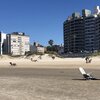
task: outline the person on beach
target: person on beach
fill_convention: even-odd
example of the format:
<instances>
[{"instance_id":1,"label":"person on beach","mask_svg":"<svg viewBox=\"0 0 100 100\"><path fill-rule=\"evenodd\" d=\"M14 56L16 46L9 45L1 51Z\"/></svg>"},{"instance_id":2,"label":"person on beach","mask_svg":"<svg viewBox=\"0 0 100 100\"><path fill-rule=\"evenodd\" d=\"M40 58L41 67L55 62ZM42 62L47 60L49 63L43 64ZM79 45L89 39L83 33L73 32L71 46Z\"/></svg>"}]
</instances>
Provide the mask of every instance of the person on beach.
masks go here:
<instances>
[{"instance_id":1,"label":"person on beach","mask_svg":"<svg viewBox=\"0 0 100 100\"><path fill-rule=\"evenodd\" d=\"M89 59L91 58L87 56L85 59L86 61L86 63L91 63L92 59Z\"/></svg>"},{"instance_id":2,"label":"person on beach","mask_svg":"<svg viewBox=\"0 0 100 100\"><path fill-rule=\"evenodd\" d=\"M85 59L87 64L89 61L89 57L87 56Z\"/></svg>"}]
</instances>

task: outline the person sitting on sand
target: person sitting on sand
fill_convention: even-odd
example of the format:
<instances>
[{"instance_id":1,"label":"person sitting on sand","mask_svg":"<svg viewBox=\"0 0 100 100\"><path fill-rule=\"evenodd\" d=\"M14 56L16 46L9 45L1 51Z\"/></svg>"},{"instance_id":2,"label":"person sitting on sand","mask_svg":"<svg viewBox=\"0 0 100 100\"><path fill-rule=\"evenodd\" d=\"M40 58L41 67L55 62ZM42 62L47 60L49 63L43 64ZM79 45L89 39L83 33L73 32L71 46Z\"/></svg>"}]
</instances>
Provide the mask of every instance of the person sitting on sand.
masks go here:
<instances>
[{"instance_id":1,"label":"person sitting on sand","mask_svg":"<svg viewBox=\"0 0 100 100\"><path fill-rule=\"evenodd\" d=\"M89 61L89 57L87 56L85 59L87 64Z\"/></svg>"},{"instance_id":2,"label":"person sitting on sand","mask_svg":"<svg viewBox=\"0 0 100 100\"><path fill-rule=\"evenodd\" d=\"M92 59L89 58L91 57L87 57L85 58L86 62L87 63L91 63Z\"/></svg>"},{"instance_id":3,"label":"person sitting on sand","mask_svg":"<svg viewBox=\"0 0 100 100\"><path fill-rule=\"evenodd\" d=\"M89 63L91 63L92 59L89 59Z\"/></svg>"}]
</instances>

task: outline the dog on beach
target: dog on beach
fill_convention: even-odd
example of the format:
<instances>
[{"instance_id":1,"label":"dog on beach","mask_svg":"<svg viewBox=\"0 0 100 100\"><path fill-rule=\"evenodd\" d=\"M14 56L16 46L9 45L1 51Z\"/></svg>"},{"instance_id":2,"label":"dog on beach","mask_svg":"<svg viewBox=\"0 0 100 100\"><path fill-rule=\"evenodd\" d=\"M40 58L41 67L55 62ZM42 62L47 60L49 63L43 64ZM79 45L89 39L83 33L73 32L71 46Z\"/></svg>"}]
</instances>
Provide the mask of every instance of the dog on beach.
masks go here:
<instances>
[{"instance_id":1,"label":"dog on beach","mask_svg":"<svg viewBox=\"0 0 100 100\"><path fill-rule=\"evenodd\" d=\"M16 66L16 64L17 63L9 62L11 66Z\"/></svg>"},{"instance_id":2,"label":"dog on beach","mask_svg":"<svg viewBox=\"0 0 100 100\"><path fill-rule=\"evenodd\" d=\"M33 60L33 58L31 58L32 63L33 62L37 62L39 60Z\"/></svg>"}]
</instances>

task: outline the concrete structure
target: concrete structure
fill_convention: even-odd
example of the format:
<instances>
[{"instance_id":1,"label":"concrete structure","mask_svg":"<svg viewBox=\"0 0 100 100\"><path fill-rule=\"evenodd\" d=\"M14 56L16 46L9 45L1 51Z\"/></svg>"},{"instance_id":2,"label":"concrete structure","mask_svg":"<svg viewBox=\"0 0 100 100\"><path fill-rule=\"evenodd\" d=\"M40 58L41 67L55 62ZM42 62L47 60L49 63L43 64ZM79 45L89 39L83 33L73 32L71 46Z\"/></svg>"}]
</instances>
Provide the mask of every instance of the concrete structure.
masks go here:
<instances>
[{"instance_id":1,"label":"concrete structure","mask_svg":"<svg viewBox=\"0 0 100 100\"><path fill-rule=\"evenodd\" d=\"M95 47L96 45L96 50L99 50L100 52L100 15L98 15L95 22L95 30L96 34L95 41L96 39Z\"/></svg>"},{"instance_id":2,"label":"concrete structure","mask_svg":"<svg viewBox=\"0 0 100 100\"><path fill-rule=\"evenodd\" d=\"M74 18L80 18L80 13L78 12L74 12L76 13L72 13L72 18L76 19Z\"/></svg>"},{"instance_id":3,"label":"concrete structure","mask_svg":"<svg viewBox=\"0 0 100 100\"><path fill-rule=\"evenodd\" d=\"M7 53L6 52L6 34L2 32L0 32L0 55Z\"/></svg>"},{"instance_id":4,"label":"concrete structure","mask_svg":"<svg viewBox=\"0 0 100 100\"><path fill-rule=\"evenodd\" d=\"M93 15L85 17L84 18L84 35L85 39L85 43L84 47L85 45L85 50L89 52L92 52L96 49L95 44L95 40L96 42L95 38L96 34L95 27L95 21L96 17Z\"/></svg>"},{"instance_id":5,"label":"concrete structure","mask_svg":"<svg viewBox=\"0 0 100 100\"><path fill-rule=\"evenodd\" d=\"M100 10L98 5L95 9L94 14L92 14L90 10L86 9L83 9L82 12L82 16L79 15L79 13L73 13L71 17L67 17L69 18L65 21L64 21L63 27L64 25L64 52L66 53L70 52L75 53L86 52L84 51L89 52L100 51Z\"/></svg>"},{"instance_id":6,"label":"concrete structure","mask_svg":"<svg viewBox=\"0 0 100 100\"><path fill-rule=\"evenodd\" d=\"M34 42L34 44L30 46L30 49L31 53L44 53L45 51L45 47L41 45L36 42Z\"/></svg>"},{"instance_id":7,"label":"concrete structure","mask_svg":"<svg viewBox=\"0 0 100 100\"><path fill-rule=\"evenodd\" d=\"M94 14L96 15L100 14L100 10L99 6L96 6L94 10Z\"/></svg>"},{"instance_id":8,"label":"concrete structure","mask_svg":"<svg viewBox=\"0 0 100 100\"><path fill-rule=\"evenodd\" d=\"M55 45L58 47L56 47L58 54L64 54L64 47L61 43L61 45Z\"/></svg>"},{"instance_id":9,"label":"concrete structure","mask_svg":"<svg viewBox=\"0 0 100 100\"><path fill-rule=\"evenodd\" d=\"M64 51L65 53L70 52L74 52L74 53L83 51L84 49L84 37L83 39L84 35L83 37L84 33L83 34L84 31L83 18L81 17L78 16L80 15L76 16L72 16L72 19L70 20L66 20L64 23Z\"/></svg>"},{"instance_id":10,"label":"concrete structure","mask_svg":"<svg viewBox=\"0 0 100 100\"><path fill-rule=\"evenodd\" d=\"M11 55L23 55L27 52L30 51L30 47L29 42L30 42L29 37L30 36L28 36L23 33L14 32L11 34L7 34L7 53Z\"/></svg>"},{"instance_id":11,"label":"concrete structure","mask_svg":"<svg viewBox=\"0 0 100 100\"><path fill-rule=\"evenodd\" d=\"M91 16L91 14L92 14L90 10L86 9L83 9L82 12L82 16L85 17Z\"/></svg>"}]
</instances>

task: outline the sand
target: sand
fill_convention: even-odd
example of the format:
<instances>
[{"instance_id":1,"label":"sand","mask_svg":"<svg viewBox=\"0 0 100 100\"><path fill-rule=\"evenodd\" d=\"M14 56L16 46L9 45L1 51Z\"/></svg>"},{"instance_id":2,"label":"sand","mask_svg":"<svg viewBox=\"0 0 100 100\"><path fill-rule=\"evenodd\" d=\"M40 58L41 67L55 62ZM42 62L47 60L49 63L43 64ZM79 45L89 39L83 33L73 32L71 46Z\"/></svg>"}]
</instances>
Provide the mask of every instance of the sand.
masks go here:
<instances>
[{"instance_id":1,"label":"sand","mask_svg":"<svg viewBox=\"0 0 100 100\"><path fill-rule=\"evenodd\" d=\"M18 64L16 65L18 66L14 66L15 67L20 68L77 68L81 66L81 67L90 68L100 68L99 65L100 67L100 57L92 57L92 62L90 63L86 63L85 58L80 58L82 57L78 58L61 58L55 57L55 58L54 60L46 54L47 55L44 55L41 57L42 59L39 58L39 55L32 56L28 57L17 57L17 58L5 56L0 59L0 68L13 67L8 63L11 62ZM37 60L36 63L34 60ZM31 57L32 59L33 61L31 61Z\"/></svg>"},{"instance_id":2,"label":"sand","mask_svg":"<svg viewBox=\"0 0 100 100\"><path fill-rule=\"evenodd\" d=\"M29 69L23 68L1 68L0 71L0 100L100 100L100 90L99 86L100 84L100 80L86 80L88 81L83 80L82 76L79 71L80 70L72 68L70 69L65 68L67 69L42 68L27 68ZM91 71L96 78L100 78L100 70L96 69L87 69L85 70L89 72Z\"/></svg>"},{"instance_id":3,"label":"sand","mask_svg":"<svg viewBox=\"0 0 100 100\"><path fill-rule=\"evenodd\" d=\"M100 66L99 68L100 62L100 58L98 57L94 57L92 58L92 62L87 64L84 58L57 58L57 56L54 60L51 58L47 56L49 55L45 55L41 58L43 59L39 59L38 56L33 57L34 60L38 60L39 61L35 62L31 61L31 57L26 58L24 57L14 58L10 58L6 56L0 59L0 100L100 100L100 87L99 89L100 82ZM89 81L82 80L83 78L81 74L77 68L81 66L85 68L87 72L92 72L93 76L94 76L99 79L99 80L87 80ZM17 64L17 66L10 66L9 62L11 61Z\"/></svg>"}]
</instances>

